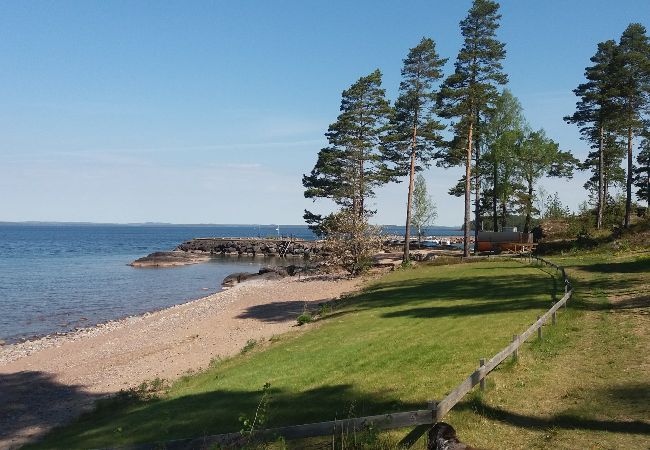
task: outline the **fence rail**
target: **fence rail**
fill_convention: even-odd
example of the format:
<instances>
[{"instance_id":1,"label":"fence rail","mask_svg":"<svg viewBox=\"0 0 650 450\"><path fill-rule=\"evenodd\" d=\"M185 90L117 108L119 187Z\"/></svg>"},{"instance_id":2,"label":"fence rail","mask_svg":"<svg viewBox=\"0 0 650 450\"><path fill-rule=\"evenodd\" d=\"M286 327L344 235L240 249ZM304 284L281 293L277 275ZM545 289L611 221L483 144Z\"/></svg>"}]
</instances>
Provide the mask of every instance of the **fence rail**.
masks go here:
<instances>
[{"instance_id":1,"label":"fence rail","mask_svg":"<svg viewBox=\"0 0 650 450\"><path fill-rule=\"evenodd\" d=\"M573 294L573 288L565 273L565 269L545 259L531 255L525 255L531 262L534 260L553 268L561 273L565 288L565 295L534 322L529 328L519 335L514 335L511 343L487 361L482 359L478 368L444 398L440 402L429 401L428 409L325 422L282 427L257 431L254 436L255 439L272 439L281 437L288 440L333 435L344 432L360 431L369 427L379 430L384 430L419 426L406 438L401 443L413 444L427 430L427 426L440 421L454 406L478 384L484 389L486 376L510 356L517 358L519 348L532 336L537 332L538 338L542 338L542 328L550 318L555 326L557 310L566 304ZM237 447L246 442L246 438L240 433L228 433L197 438L169 441L162 444L162 448L173 450L201 449L213 445ZM151 450L160 448L162 443L118 447L122 450Z\"/></svg>"}]
</instances>

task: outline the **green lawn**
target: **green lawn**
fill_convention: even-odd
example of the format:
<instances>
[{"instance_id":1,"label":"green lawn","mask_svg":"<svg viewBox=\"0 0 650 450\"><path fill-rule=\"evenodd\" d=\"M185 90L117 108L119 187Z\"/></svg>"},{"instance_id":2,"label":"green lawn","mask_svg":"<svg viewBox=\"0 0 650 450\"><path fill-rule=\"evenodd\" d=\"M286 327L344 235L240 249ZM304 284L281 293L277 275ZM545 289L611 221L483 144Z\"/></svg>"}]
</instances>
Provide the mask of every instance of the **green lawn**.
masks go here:
<instances>
[{"instance_id":1,"label":"green lawn","mask_svg":"<svg viewBox=\"0 0 650 450\"><path fill-rule=\"evenodd\" d=\"M457 406L446 419L458 429L462 439L481 448L518 449L649 449L650 444L650 252L644 249L619 251L604 248L591 252L577 252L567 256L548 256L554 262L565 266L576 290L568 312L562 311L557 327L545 327L545 339L541 342L533 342L521 352L519 364L502 367L489 377L488 390L482 395L476 393Z\"/></svg>"},{"instance_id":2,"label":"green lawn","mask_svg":"<svg viewBox=\"0 0 650 450\"><path fill-rule=\"evenodd\" d=\"M429 399L440 399L475 369L481 357L490 357L509 343L513 334L523 332L550 304L556 289L555 274L509 261L492 261L479 263L423 267L394 272L371 284L361 293L347 299L326 318L292 333L281 336L248 353L219 363L208 371L178 380L161 399L135 402L111 402L67 427L54 431L38 448L86 448L165 440L240 430L239 415L254 413L264 383L270 383L269 426L303 423L379 413L425 408ZM525 366L521 372L517 367L504 370L539 379L527 366L532 354L565 353L567 339L554 337L561 350L523 349ZM475 405L466 403L461 411L450 416L452 423L458 424L461 436L477 414ZM531 397L525 383L505 390L507 396ZM564 313L561 329L582 313ZM485 444L473 433L469 434L479 444Z\"/></svg>"}]
</instances>

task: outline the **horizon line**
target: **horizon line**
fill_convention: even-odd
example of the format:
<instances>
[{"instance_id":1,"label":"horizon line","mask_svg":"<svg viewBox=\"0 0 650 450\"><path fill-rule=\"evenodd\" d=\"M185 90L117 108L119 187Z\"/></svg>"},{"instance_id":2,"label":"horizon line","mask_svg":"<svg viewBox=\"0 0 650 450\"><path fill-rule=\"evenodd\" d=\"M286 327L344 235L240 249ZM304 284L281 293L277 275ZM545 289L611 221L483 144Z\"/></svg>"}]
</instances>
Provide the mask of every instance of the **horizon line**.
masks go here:
<instances>
[{"instance_id":1,"label":"horizon line","mask_svg":"<svg viewBox=\"0 0 650 450\"><path fill-rule=\"evenodd\" d=\"M40 221L36 220L24 221L4 221L0 220L0 225L14 224L19 225L110 225L133 226L276 226L299 227L309 227L305 224L289 224L267 223L183 223L161 222L103 222L81 221ZM430 225L425 228L437 228L460 229L462 228L459 226L435 225ZM390 224L379 224L379 226L396 227L404 227L404 225Z\"/></svg>"}]
</instances>

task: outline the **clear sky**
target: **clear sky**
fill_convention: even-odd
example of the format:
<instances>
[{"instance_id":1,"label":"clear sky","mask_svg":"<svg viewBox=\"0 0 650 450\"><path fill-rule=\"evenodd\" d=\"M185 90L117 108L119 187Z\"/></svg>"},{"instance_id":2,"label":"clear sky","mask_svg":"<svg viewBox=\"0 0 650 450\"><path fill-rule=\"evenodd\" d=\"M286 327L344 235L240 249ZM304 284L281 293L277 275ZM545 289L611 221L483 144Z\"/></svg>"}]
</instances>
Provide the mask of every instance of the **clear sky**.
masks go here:
<instances>
[{"instance_id":1,"label":"clear sky","mask_svg":"<svg viewBox=\"0 0 650 450\"><path fill-rule=\"evenodd\" d=\"M465 16L471 1L280 1L25 1L3 2L0 12L0 175L1 220L209 223L302 223L303 208L312 206L302 195L301 176L312 168L318 151L326 142L322 135L338 113L341 92L360 77L380 68L389 99L395 99L403 57L424 35L434 39L442 56L449 57L448 74L461 44L458 22ZM599 41L618 38L630 21L650 26L649 0L503 0L499 38L506 43L509 87L522 102L528 121L581 158L587 153L575 126L565 125L561 118L574 110L573 88L583 80L583 72ZM425 173L439 212L438 225L459 225L462 221L462 200L447 195L447 189L458 179L459 171L433 168ZM377 223L403 223L406 184L383 187L376 198ZM547 191L558 191L563 201L574 209L587 196L582 186L587 174L579 174L574 180L546 182Z\"/></svg>"}]
</instances>

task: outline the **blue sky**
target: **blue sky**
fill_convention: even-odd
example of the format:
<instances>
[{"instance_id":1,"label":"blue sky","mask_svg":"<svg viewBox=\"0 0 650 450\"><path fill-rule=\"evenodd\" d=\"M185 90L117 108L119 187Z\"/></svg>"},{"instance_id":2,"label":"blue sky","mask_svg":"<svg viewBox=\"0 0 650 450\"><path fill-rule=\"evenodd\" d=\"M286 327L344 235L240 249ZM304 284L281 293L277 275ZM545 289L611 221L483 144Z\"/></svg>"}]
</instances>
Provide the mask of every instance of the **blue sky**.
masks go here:
<instances>
[{"instance_id":1,"label":"blue sky","mask_svg":"<svg viewBox=\"0 0 650 450\"><path fill-rule=\"evenodd\" d=\"M326 142L322 134L337 115L341 91L360 77L379 67L389 98L395 99L403 57L424 35L435 39L440 55L449 57L448 74L462 41L457 23L465 16L471 1L338 1L256 1L225 2L27 1L3 3L0 15L0 190L3 199L0 220L209 223L301 223L303 209L313 205L302 197L301 176L312 168L318 151ZM501 2L503 17L499 37L507 46L506 70L510 78L509 88L521 101L532 127L542 128L564 148L583 158L587 150L576 129L561 120L575 108L572 90L583 78L583 72L599 41L618 37L631 21L650 26L650 6L647 0L545 0L509 0ZM462 201L445 193L460 171L433 168L424 174L439 211L439 225L459 225L462 221ZM383 187L376 198L377 223L403 223L406 184ZM563 201L574 208L587 197L582 185L587 174L578 174L573 181L544 182L550 192L558 191Z\"/></svg>"}]
</instances>

